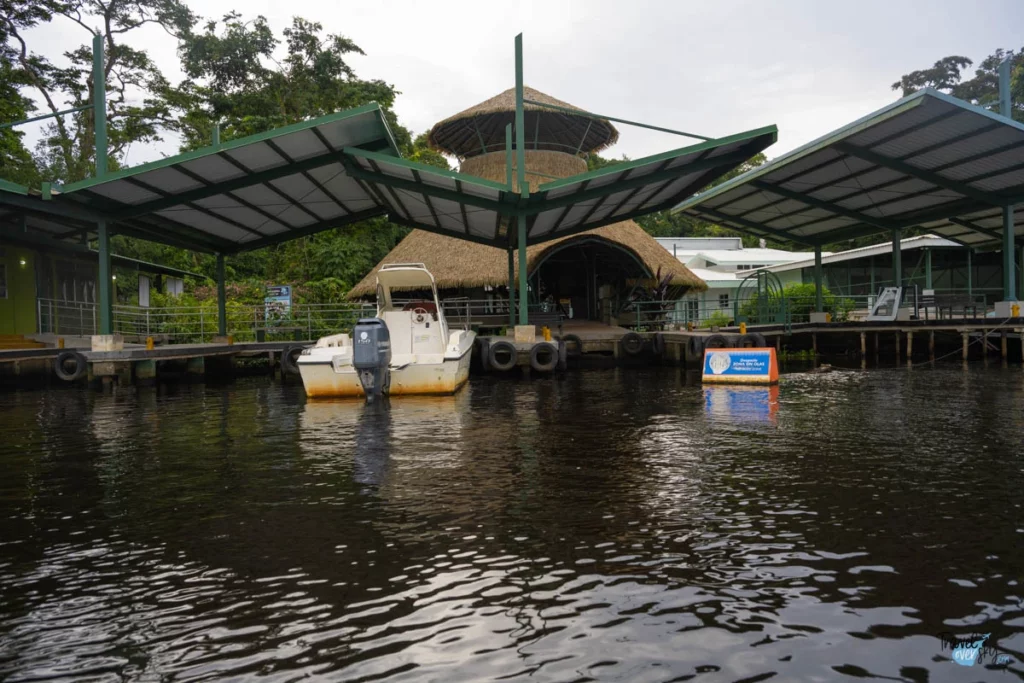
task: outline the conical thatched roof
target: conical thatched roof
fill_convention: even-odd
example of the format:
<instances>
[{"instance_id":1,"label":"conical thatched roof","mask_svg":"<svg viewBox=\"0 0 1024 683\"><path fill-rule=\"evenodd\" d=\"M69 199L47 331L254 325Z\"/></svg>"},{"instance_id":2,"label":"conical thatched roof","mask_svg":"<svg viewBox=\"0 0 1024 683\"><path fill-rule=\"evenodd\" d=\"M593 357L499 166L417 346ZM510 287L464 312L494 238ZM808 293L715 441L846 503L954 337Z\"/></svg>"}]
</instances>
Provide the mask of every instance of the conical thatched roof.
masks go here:
<instances>
[{"instance_id":1,"label":"conical thatched roof","mask_svg":"<svg viewBox=\"0 0 1024 683\"><path fill-rule=\"evenodd\" d=\"M440 290L492 286L504 286L508 284L507 253L502 249L419 230L413 230L361 281L349 293L350 300L375 296L376 273L382 265L389 263L423 263L433 275ZM632 220L611 225L531 246L527 250L528 272L532 273L552 249L568 242L593 240L606 241L628 250L641 261L652 276L660 270L663 277L669 273L673 275L672 284L702 290L706 289L706 284L675 258ZM518 274L518 256L516 252L515 265Z\"/></svg>"},{"instance_id":2,"label":"conical thatched roof","mask_svg":"<svg viewBox=\"0 0 1024 683\"><path fill-rule=\"evenodd\" d=\"M579 116L524 103L526 149L550 150L570 153L598 151L615 143L618 138L618 130L609 121L591 117L578 108L529 87L524 87L524 98L581 111ZM428 136L429 143L437 150L463 158L471 157L479 154L505 150L505 126L515 121L515 90L513 88L433 125Z\"/></svg>"}]
</instances>

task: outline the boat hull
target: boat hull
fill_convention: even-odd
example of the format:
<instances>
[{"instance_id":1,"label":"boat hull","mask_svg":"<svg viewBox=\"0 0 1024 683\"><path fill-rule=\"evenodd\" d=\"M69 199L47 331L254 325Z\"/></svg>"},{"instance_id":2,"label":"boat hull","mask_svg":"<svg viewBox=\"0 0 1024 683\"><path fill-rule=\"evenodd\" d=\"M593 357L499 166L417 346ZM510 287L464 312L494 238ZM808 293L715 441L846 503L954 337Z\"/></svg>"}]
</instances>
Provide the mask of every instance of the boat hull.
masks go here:
<instances>
[{"instance_id":1,"label":"boat hull","mask_svg":"<svg viewBox=\"0 0 1024 683\"><path fill-rule=\"evenodd\" d=\"M471 347L460 358L449 358L437 363L411 363L402 367L391 369L389 396L412 395L444 395L456 393L468 380L471 355ZM311 398L353 398L365 396L356 370L348 365L336 372L330 360L309 362L303 359L297 363L307 396Z\"/></svg>"}]
</instances>

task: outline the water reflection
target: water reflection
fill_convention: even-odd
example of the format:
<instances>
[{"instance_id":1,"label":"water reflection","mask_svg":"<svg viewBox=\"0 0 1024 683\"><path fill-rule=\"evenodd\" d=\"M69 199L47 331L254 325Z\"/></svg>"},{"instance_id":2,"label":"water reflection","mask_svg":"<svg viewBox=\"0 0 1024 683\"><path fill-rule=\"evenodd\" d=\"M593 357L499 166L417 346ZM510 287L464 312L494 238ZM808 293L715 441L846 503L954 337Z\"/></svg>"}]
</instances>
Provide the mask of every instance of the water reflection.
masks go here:
<instances>
[{"instance_id":1,"label":"water reflection","mask_svg":"<svg viewBox=\"0 0 1024 683\"><path fill-rule=\"evenodd\" d=\"M700 388L675 371L595 371L519 382L476 380L456 398L394 398L388 409L351 402L305 404L300 388L247 379L227 387L158 388L104 395L73 391L0 395L0 439L8 446L0 490L0 679L60 679L191 680L234 677L419 680L572 680L590 678L625 680L834 680L843 675L914 681L971 680L1020 675L957 667L942 653L939 632L991 632L998 651L1024 659L1024 596L1020 592L1020 502L1024 383L1017 372L939 367L790 375L775 389Z\"/></svg>"}]
</instances>

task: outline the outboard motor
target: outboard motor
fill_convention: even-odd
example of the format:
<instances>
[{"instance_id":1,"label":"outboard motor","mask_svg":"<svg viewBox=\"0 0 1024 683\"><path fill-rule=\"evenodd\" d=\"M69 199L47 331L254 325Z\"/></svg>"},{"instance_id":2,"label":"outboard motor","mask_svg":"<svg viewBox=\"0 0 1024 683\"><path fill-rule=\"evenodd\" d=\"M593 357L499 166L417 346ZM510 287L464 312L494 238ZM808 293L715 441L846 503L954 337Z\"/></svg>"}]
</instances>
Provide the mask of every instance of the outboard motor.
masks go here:
<instances>
[{"instance_id":1,"label":"outboard motor","mask_svg":"<svg viewBox=\"0 0 1024 683\"><path fill-rule=\"evenodd\" d=\"M392 356L389 331L384 320L377 318L359 319L353 331L353 366L357 371L368 403L373 402L375 398L388 394L390 383L390 364Z\"/></svg>"}]
</instances>

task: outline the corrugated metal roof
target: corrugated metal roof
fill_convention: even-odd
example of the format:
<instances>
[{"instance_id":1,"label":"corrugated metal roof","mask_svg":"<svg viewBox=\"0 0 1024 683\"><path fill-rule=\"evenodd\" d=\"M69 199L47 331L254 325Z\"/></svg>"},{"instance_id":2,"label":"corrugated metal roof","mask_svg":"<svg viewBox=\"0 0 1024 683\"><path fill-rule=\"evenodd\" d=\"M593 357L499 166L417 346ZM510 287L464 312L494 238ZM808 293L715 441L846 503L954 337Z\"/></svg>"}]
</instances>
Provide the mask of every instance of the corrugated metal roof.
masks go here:
<instances>
[{"instance_id":1,"label":"corrugated metal roof","mask_svg":"<svg viewBox=\"0 0 1024 683\"><path fill-rule=\"evenodd\" d=\"M896 229L941 223L952 236L947 218L976 215L987 217L1004 204L1024 203L1024 125L933 90L922 90L732 180L683 202L675 208L689 215L746 233L784 242L815 245ZM975 233L971 240L978 240L985 233L968 228ZM1018 234L1024 232L1018 218Z\"/></svg>"},{"instance_id":2,"label":"corrugated metal roof","mask_svg":"<svg viewBox=\"0 0 1024 683\"><path fill-rule=\"evenodd\" d=\"M892 254L892 241L857 248L833 253L824 252L822 256L822 264L825 265L878 255ZM956 248L961 246L956 242L933 235L922 235L901 240L901 252L925 248ZM815 266L813 256L785 264L770 266L765 270L777 273ZM744 276L754 271L741 271Z\"/></svg>"},{"instance_id":3,"label":"corrugated metal roof","mask_svg":"<svg viewBox=\"0 0 1024 683\"><path fill-rule=\"evenodd\" d=\"M386 213L386 208L356 180L348 176L340 160L346 146L361 146L399 155L380 106L372 104L191 152L64 186L48 201L32 196L18 204L30 227L55 237L76 237L94 230L96 220L107 220L117 232L194 249L230 253L263 246Z\"/></svg>"},{"instance_id":4,"label":"corrugated metal roof","mask_svg":"<svg viewBox=\"0 0 1024 683\"><path fill-rule=\"evenodd\" d=\"M471 176L356 149L345 149L345 163L348 173L367 185L375 197L388 206L390 219L405 225L496 246L507 246L518 215L527 215L528 243L540 243L668 208L774 143L777 135L776 127L770 126L543 184L525 200L510 192L507 186Z\"/></svg>"}]
</instances>

